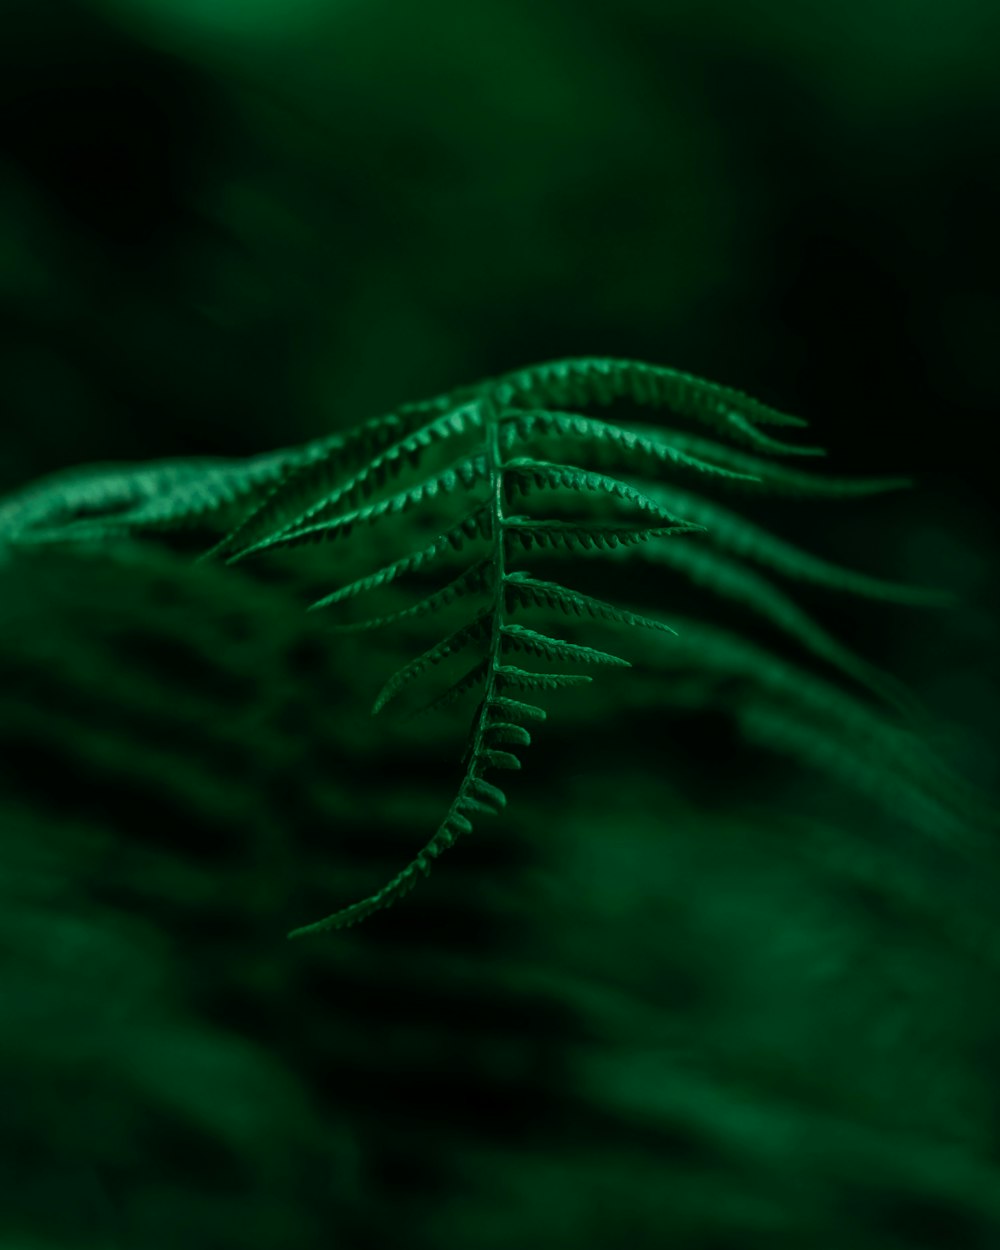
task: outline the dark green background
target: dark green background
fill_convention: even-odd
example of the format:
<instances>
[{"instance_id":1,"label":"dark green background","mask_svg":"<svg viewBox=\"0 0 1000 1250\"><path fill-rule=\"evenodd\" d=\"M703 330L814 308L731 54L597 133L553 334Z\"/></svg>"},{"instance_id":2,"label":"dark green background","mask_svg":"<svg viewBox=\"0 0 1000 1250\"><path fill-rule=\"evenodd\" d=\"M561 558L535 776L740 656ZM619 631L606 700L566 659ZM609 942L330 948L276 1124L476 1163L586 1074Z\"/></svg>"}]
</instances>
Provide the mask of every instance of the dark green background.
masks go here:
<instances>
[{"instance_id":1,"label":"dark green background","mask_svg":"<svg viewBox=\"0 0 1000 1250\"><path fill-rule=\"evenodd\" d=\"M992 860L964 872L915 844L892 816L745 749L717 708L662 709L652 678L629 674L569 703L537 737L503 823L486 823L395 911L313 945L283 945L282 932L373 889L426 840L447 804L462 736L444 725L416 740L367 719L368 701L406 652L398 638L336 643L270 585L218 583L163 555L122 571L58 555L1 575L3 893L0 1028L6 1119L0 1119L0 1227L11 1250L75 1247L460 1247L464 1250L586 1246L1000 1247L999 1097ZM6 0L0 12L0 491L70 464L190 455L243 455L301 442L454 385L546 358L587 353L645 358L727 383L810 420L835 472L911 472L919 490L861 504L785 504L760 514L798 542L875 573L956 590L964 606L948 614L815 601L853 644L912 683L935 711L942 751L978 785L995 791L997 592L993 561L1000 326L1000 10L979 0L944 5L865 3L364 3L323 0Z\"/></svg>"}]
</instances>

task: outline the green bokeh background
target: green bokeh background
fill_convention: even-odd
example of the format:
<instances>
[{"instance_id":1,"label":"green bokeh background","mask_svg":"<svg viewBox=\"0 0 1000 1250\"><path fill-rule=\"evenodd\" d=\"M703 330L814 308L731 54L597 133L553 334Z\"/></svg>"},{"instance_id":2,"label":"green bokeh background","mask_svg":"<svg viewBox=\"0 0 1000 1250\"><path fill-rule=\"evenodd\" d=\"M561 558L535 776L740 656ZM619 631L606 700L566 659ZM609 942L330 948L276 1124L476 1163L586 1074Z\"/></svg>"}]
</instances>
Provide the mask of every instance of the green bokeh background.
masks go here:
<instances>
[{"instance_id":1,"label":"green bokeh background","mask_svg":"<svg viewBox=\"0 0 1000 1250\"><path fill-rule=\"evenodd\" d=\"M1000 1114L994 857L967 866L915 838L896 818L790 763L751 752L704 690L660 685L652 662L563 703L529 752L506 816L461 844L405 903L354 931L287 946L282 932L373 889L429 837L450 797L462 730L446 723L415 736L367 717L371 696L408 650L399 636L332 641L278 581L213 577L164 551L124 564L59 555L0 567L0 891L0 1240L12 1250L459 1247L961 1247L1000 1247ZM339 3L335 0L5 0L0 44L0 493L66 465L190 455L243 455L301 442L458 384L539 360L592 353L650 359L729 384L810 420L835 472L911 472L918 490L852 505L781 504L758 514L803 545L875 573L957 591L964 606L947 614L809 600L842 636L908 681L934 710L941 752L974 783L995 795L997 668L994 432L999 408L1000 10L989 4L650 3Z\"/></svg>"}]
</instances>

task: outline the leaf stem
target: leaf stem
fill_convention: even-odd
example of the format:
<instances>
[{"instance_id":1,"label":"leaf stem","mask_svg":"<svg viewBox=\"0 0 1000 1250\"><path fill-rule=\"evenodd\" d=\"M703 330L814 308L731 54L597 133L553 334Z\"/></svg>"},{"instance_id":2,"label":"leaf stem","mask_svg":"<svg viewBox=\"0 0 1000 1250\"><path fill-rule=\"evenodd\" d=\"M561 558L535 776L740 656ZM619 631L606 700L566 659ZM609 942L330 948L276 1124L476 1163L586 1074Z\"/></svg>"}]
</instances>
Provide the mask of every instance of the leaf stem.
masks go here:
<instances>
[{"instance_id":1,"label":"leaf stem","mask_svg":"<svg viewBox=\"0 0 1000 1250\"><path fill-rule=\"evenodd\" d=\"M496 398L490 393L483 398L484 417L487 433L487 461L490 475L493 551L492 564L495 572L491 638L487 660L487 679L471 751L469 755L471 769L480 753L487 724L490 706L494 698L497 675L499 669L503 636L506 580L504 538L505 522L503 503L504 464L500 444L500 416Z\"/></svg>"}]
</instances>

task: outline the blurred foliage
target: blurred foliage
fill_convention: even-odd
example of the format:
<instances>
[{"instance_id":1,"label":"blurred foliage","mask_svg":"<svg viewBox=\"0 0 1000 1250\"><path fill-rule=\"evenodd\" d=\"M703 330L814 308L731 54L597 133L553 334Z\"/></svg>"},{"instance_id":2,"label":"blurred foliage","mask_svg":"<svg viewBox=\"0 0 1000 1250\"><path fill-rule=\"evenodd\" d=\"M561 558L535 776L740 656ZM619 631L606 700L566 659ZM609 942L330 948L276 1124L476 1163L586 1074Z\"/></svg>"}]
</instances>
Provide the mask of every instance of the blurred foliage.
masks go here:
<instances>
[{"instance_id":1,"label":"blurred foliage","mask_svg":"<svg viewBox=\"0 0 1000 1250\"><path fill-rule=\"evenodd\" d=\"M1 1171L5 1238L31 1234L29 1245L369 1246L659 1244L666 1229L691 1245L990 1245L1000 1224L994 1171L997 1019L990 993L1000 959L993 913L997 865L979 855L973 863L819 781L740 746L718 701L703 690L686 702L657 664L555 709L517 786L517 811L465 841L407 901L356 930L289 948L281 929L371 888L413 853L414 826L432 827L455 777L458 728L447 719L377 730L367 713L373 685L407 648L400 639L345 636L332 647L319 615L302 613L293 578L266 581L152 549L121 547L107 553L31 551L2 565L4 956L3 1070L11 1075Z\"/></svg>"},{"instance_id":2,"label":"blurred foliage","mask_svg":"<svg viewBox=\"0 0 1000 1250\"><path fill-rule=\"evenodd\" d=\"M738 687L656 662L570 699L538 737L509 816L470 838L400 907L329 941L284 945L283 930L377 884L406 860L439 816L461 749L447 722L408 731L370 721L370 697L407 651L407 635L332 639L302 608L296 577L193 567L184 552L148 548L21 556L0 564L0 1074L0 1230L10 1250L302 1247L697 1247L992 1247L1000 1243L994 852L960 856L808 768L755 749ZM254 453L324 435L401 402L537 359L592 351L655 359L733 384L811 419L838 472L917 472L921 490L842 511L767 505L761 518L845 564L959 592L965 606L952 614L818 605L818 616L859 652L906 677L938 715L937 747L964 774L994 791L997 676L994 468L983 450L1000 395L992 351L1000 324L998 9L979 0L935 6L699 3L403 4L6 0L0 55L0 407L5 414L0 491L80 462Z\"/></svg>"}]
</instances>

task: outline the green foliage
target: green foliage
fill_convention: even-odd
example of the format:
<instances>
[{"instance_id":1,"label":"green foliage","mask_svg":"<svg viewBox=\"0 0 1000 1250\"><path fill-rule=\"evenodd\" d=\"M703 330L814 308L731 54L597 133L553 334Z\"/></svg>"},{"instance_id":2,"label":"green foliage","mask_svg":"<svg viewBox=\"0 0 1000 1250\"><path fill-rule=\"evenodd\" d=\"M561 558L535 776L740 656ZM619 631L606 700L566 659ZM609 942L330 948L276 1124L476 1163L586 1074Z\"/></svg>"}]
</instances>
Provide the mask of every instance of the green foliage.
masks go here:
<instances>
[{"instance_id":1,"label":"green foliage","mask_svg":"<svg viewBox=\"0 0 1000 1250\"><path fill-rule=\"evenodd\" d=\"M482 651L476 664L415 711L436 711L478 690L456 796L433 836L407 865L381 889L290 936L346 927L397 901L482 814L495 814L507 804L506 793L486 774L522 767L514 748L527 747L531 736L515 722L545 711L509 696L522 690L544 695L592 681L588 673L524 669L508 662L516 651L559 665L632 667L625 657L511 622L511 612L536 609L592 618L607 626L675 633L670 625L515 567L519 555L637 554L747 607L884 701L909 710L913 704L899 685L837 641L769 580L742 563L741 556L785 577L843 592L913 603L941 602L936 593L894 585L822 562L675 483L675 476L696 473L714 487L844 498L898 488L901 479L838 479L790 471L772 457L823 454L822 449L775 440L760 427L806 425L734 391L672 370L631 361L585 358L525 368L367 422L344 434L242 463L190 463L60 476L10 502L0 514L0 535L12 548L50 542L99 544L122 537L229 522L229 531L202 558L224 557L229 564L320 542L349 544L359 529L404 515L415 533L429 509L460 493L472 500L457 523L432 515L433 540L313 601L312 610L329 608L438 566L484 542L452 580L405 608L357 622L333 623L341 631L366 631L411 618L435 616L466 596L485 602L460 625L389 676L375 700L372 713L380 712L437 668L471 647ZM785 696L778 708L759 699L739 711L749 736L871 785L872 765L892 803L927 826L951 829L939 806L948 785L917 737L850 693L802 673L748 639L724 636L693 622L686 630L691 671L751 673L756 687ZM640 429L558 408L568 403L584 408L624 402L659 409L714 429L713 440L648 425ZM542 495L590 510L590 516L549 516L513 511L515 497L531 508ZM568 444L575 460L593 456L600 467L589 468L557 458ZM613 466L640 476L639 486L603 471ZM397 478L416 469L426 475L397 489ZM751 456L719 439L753 446Z\"/></svg>"}]
</instances>

